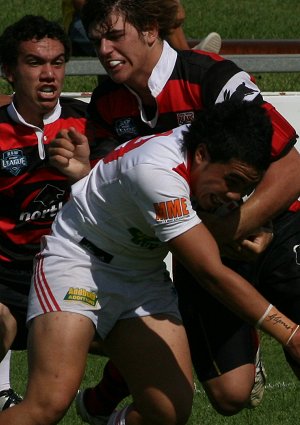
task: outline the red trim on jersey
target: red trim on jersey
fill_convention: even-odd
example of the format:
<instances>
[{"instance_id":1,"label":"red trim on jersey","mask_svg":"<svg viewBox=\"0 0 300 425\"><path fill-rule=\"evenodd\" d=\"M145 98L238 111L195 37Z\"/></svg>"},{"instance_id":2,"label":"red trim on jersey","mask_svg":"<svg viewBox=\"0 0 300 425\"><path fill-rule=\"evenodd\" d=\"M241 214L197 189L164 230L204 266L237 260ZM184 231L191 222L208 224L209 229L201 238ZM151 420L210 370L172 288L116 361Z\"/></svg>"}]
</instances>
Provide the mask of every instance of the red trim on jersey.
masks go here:
<instances>
[{"instance_id":1,"label":"red trim on jersey","mask_svg":"<svg viewBox=\"0 0 300 425\"><path fill-rule=\"evenodd\" d=\"M190 186L190 179L191 161L191 155L188 155L187 163L187 167L184 163L179 164L176 168L173 168L173 170L186 180L189 186Z\"/></svg>"},{"instance_id":2,"label":"red trim on jersey","mask_svg":"<svg viewBox=\"0 0 300 425\"><path fill-rule=\"evenodd\" d=\"M168 113L172 112L177 113L193 111L198 111L203 108L202 100L202 86L198 83L194 83L181 79L174 79L168 81L165 86L163 91L156 97L158 108L158 113L161 114Z\"/></svg>"},{"instance_id":3,"label":"red trim on jersey","mask_svg":"<svg viewBox=\"0 0 300 425\"><path fill-rule=\"evenodd\" d=\"M273 132L272 147L272 156L276 158L281 156L285 152L287 148L290 149L295 143L296 138L297 140L297 135L295 130L283 116L276 110L274 106L266 102L261 106L266 109L272 123L274 134Z\"/></svg>"}]
</instances>

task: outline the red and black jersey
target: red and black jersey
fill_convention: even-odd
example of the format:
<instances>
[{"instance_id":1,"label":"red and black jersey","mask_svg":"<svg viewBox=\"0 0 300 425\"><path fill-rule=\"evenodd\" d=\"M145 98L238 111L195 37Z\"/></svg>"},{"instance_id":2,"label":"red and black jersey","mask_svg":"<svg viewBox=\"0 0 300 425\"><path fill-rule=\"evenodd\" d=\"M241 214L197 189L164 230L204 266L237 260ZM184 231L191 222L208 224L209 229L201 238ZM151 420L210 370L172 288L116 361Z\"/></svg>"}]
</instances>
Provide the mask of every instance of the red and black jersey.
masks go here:
<instances>
[{"instance_id":1,"label":"red and black jersey","mask_svg":"<svg viewBox=\"0 0 300 425\"><path fill-rule=\"evenodd\" d=\"M260 91L250 75L239 68L236 64L217 55L193 50L183 51L175 51L165 42L162 54L150 77L148 85L157 102L157 110L154 117L148 118L147 113L136 93L124 85L115 83L109 78L94 90L88 109L88 115L94 126L96 138L106 144L113 138L116 145L138 136L159 133L192 121L197 111L216 103L232 99L239 101L251 101L259 103L267 110L273 124L274 133L272 147L272 155L275 160L286 154L295 145L297 136L294 129L280 113L270 104L264 101ZM293 211L300 208L300 202L295 202L292 207Z\"/></svg>"},{"instance_id":2,"label":"red and black jersey","mask_svg":"<svg viewBox=\"0 0 300 425\"><path fill-rule=\"evenodd\" d=\"M40 247L40 236L49 233L52 222L58 212L69 197L70 187L66 177L49 164L47 151L49 143L61 129L72 126L82 133L86 132L86 103L71 98L61 98L54 111L45 117L43 129L25 123L12 104L0 108L0 198L0 264L16 268L32 268L32 259Z\"/></svg>"}]
</instances>

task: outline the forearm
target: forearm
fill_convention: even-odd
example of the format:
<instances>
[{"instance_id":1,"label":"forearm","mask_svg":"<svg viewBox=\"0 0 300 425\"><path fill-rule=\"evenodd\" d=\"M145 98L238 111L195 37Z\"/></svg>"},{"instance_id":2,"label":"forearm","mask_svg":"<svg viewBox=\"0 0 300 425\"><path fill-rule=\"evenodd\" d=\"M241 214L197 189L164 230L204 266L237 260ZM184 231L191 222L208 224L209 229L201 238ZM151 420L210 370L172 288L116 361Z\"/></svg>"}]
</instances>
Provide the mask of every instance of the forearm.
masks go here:
<instances>
[{"instance_id":1,"label":"forearm","mask_svg":"<svg viewBox=\"0 0 300 425\"><path fill-rule=\"evenodd\" d=\"M299 171L300 163L300 155L294 150L287 155L288 158L282 158L280 164L275 163L270 166L263 179L253 194L241 207L239 224L236 230L236 240L245 237L256 229L262 226L267 222L273 219L281 213L287 210L292 203L300 196L300 175Z\"/></svg>"},{"instance_id":2,"label":"forearm","mask_svg":"<svg viewBox=\"0 0 300 425\"><path fill-rule=\"evenodd\" d=\"M169 242L171 250L178 259L193 275L200 285L229 309L247 322L255 326L267 310L269 303L251 284L234 271L222 264L216 243L211 237L204 225L198 225ZM270 334L275 338L282 343L286 342L291 334L295 326L294 322L289 320L278 312L282 320L277 320L272 328L266 323L261 323L262 329Z\"/></svg>"},{"instance_id":3,"label":"forearm","mask_svg":"<svg viewBox=\"0 0 300 425\"><path fill-rule=\"evenodd\" d=\"M270 305L268 301L251 285L246 280L241 286L241 282L235 281L234 272L228 269L226 273L228 277L228 281L223 279L217 282L212 280L204 280L198 277L198 281L215 297L227 307L248 323L262 330L270 335L283 345L287 345L297 325L291 320L283 314L274 306ZM237 279L242 279L239 275Z\"/></svg>"}]
</instances>

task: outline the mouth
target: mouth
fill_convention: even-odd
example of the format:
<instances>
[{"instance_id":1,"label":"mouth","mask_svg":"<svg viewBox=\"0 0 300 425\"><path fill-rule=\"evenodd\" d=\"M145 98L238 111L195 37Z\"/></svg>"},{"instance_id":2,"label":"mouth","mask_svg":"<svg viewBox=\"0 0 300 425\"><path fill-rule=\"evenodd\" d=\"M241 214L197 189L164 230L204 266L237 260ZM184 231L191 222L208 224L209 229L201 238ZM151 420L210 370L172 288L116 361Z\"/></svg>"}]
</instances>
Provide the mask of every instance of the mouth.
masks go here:
<instances>
[{"instance_id":1,"label":"mouth","mask_svg":"<svg viewBox=\"0 0 300 425\"><path fill-rule=\"evenodd\" d=\"M120 66L121 65L122 65L126 62L123 60L108 60L107 62L106 60L107 67L108 69L113 70Z\"/></svg>"},{"instance_id":2,"label":"mouth","mask_svg":"<svg viewBox=\"0 0 300 425\"><path fill-rule=\"evenodd\" d=\"M54 97L56 94L57 89L53 86L43 86L38 89L39 96L45 99L49 99Z\"/></svg>"}]
</instances>

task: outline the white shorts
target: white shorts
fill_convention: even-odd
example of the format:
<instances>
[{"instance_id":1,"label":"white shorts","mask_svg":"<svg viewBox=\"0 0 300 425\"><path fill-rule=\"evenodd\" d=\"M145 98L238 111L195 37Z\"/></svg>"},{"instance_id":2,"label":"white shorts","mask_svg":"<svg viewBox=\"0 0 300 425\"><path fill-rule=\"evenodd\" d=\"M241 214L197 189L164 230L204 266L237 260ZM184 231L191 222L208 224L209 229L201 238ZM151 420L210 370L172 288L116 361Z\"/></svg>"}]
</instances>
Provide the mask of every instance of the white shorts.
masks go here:
<instances>
[{"instance_id":1,"label":"white shorts","mask_svg":"<svg viewBox=\"0 0 300 425\"><path fill-rule=\"evenodd\" d=\"M67 311L81 314L91 319L95 326L97 331L102 339L106 337L118 320L162 313L174 316L181 320L178 307L176 290L165 269L165 265L161 264L157 269L144 272L105 263L78 245L66 239L59 239L52 236L43 237L44 246L42 251L36 258L30 293L27 320L29 321L39 315L56 311Z\"/></svg>"}]
</instances>

